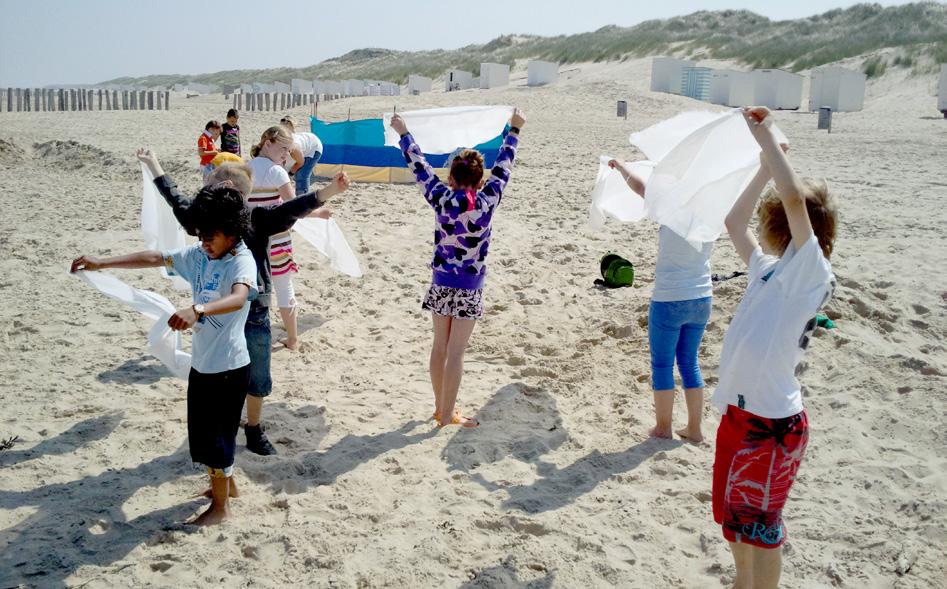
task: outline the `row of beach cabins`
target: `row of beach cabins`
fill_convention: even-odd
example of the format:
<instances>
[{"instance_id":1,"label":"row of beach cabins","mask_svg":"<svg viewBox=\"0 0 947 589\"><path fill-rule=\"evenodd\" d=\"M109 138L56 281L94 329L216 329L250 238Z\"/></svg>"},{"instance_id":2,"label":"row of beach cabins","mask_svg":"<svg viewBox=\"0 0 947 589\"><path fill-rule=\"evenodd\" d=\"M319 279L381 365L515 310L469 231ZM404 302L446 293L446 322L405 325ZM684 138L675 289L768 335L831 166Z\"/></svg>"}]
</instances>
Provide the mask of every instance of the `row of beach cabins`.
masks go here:
<instances>
[{"instance_id":1,"label":"row of beach cabins","mask_svg":"<svg viewBox=\"0 0 947 589\"><path fill-rule=\"evenodd\" d=\"M651 91L681 95L723 106L737 107L760 104L774 109L795 110L803 107L803 76L778 69L765 69L749 71L721 70L698 66L696 62L668 57L655 57L652 62ZM235 108L250 110L275 110L342 98L368 96L401 96L403 87L392 82L365 80L313 80L293 79L289 82L249 83L236 86L214 86L196 83L174 85L173 90L186 96L220 93L233 100ZM172 94L167 88L106 85L98 88L0 88L0 111L12 112L106 110L168 110ZM836 66L825 66L811 71L808 110L829 109L833 112L860 111L864 105L866 74ZM481 63L478 77L469 71L449 70L444 74L444 92L509 86L510 68L507 64ZM527 86L541 86L556 83L559 75L559 63L531 59L527 65ZM417 95L432 91L434 79L412 73L404 89L408 95ZM942 64L938 92L938 108L947 119L947 64Z\"/></svg>"},{"instance_id":2,"label":"row of beach cabins","mask_svg":"<svg viewBox=\"0 0 947 589\"><path fill-rule=\"evenodd\" d=\"M734 107L761 105L772 109L795 110L802 108L803 94L803 76L778 69L765 69L749 71L723 70L697 66L696 62L667 57L656 57L652 62L651 91L676 94L719 105ZM808 109L814 112L826 107L835 112L851 112L863 110L867 75L837 66L827 66L813 70L810 75L810 87Z\"/></svg>"}]
</instances>

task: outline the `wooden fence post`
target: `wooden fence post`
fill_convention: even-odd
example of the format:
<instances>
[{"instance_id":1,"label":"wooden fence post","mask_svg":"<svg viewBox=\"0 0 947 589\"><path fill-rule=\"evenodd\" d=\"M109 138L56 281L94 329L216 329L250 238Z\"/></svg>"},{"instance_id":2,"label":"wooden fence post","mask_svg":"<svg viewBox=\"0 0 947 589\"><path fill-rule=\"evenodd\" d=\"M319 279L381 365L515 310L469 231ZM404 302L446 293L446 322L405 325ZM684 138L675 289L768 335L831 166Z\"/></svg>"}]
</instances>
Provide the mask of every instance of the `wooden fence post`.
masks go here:
<instances>
[{"instance_id":1,"label":"wooden fence post","mask_svg":"<svg viewBox=\"0 0 947 589\"><path fill-rule=\"evenodd\" d=\"M242 92L239 94L235 94L234 96L235 104L234 108L240 111L243 109L242 103L242 99L243 95Z\"/></svg>"},{"instance_id":2,"label":"wooden fence post","mask_svg":"<svg viewBox=\"0 0 947 589\"><path fill-rule=\"evenodd\" d=\"M145 110L146 106L146 92L145 90L141 90L140 92L139 90L139 109L141 110Z\"/></svg>"},{"instance_id":3,"label":"wooden fence post","mask_svg":"<svg viewBox=\"0 0 947 589\"><path fill-rule=\"evenodd\" d=\"M35 89L34 102L34 109L36 112L40 112L41 98L42 89Z\"/></svg>"},{"instance_id":4,"label":"wooden fence post","mask_svg":"<svg viewBox=\"0 0 947 589\"><path fill-rule=\"evenodd\" d=\"M154 110L155 105L154 100L154 91L148 91L148 95L147 99L148 105L148 110Z\"/></svg>"},{"instance_id":5,"label":"wooden fence post","mask_svg":"<svg viewBox=\"0 0 947 589\"><path fill-rule=\"evenodd\" d=\"M18 88L15 90L16 94L16 112L22 112L22 89Z\"/></svg>"},{"instance_id":6,"label":"wooden fence post","mask_svg":"<svg viewBox=\"0 0 947 589\"><path fill-rule=\"evenodd\" d=\"M271 96L269 92L268 91L265 95L265 110L270 112L271 108ZM275 103L275 98L274 101Z\"/></svg>"},{"instance_id":7,"label":"wooden fence post","mask_svg":"<svg viewBox=\"0 0 947 589\"><path fill-rule=\"evenodd\" d=\"M6 88L7 108L8 113L13 111L13 88Z\"/></svg>"},{"instance_id":8,"label":"wooden fence post","mask_svg":"<svg viewBox=\"0 0 947 589\"><path fill-rule=\"evenodd\" d=\"M165 93L165 110L169 110L170 100L170 90L166 90Z\"/></svg>"}]
</instances>

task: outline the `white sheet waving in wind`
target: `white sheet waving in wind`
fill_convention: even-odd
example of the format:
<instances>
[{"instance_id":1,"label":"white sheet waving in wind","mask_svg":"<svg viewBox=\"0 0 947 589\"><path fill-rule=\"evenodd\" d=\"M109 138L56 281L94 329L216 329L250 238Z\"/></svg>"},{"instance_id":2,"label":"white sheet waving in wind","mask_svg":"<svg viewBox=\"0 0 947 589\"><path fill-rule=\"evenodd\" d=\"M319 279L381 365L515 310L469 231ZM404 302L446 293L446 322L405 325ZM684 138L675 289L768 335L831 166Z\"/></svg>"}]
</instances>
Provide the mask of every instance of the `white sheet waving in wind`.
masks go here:
<instances>
[{"instance_id":1,"label":"white sheet waving in wind","mask_svg":"<svg viewBox=\"0 0 947 589\"><path fill-rule=\"evenodd\" d=\"M444 154L453 152L456 148L471 148L491 140L500 135L514 112L511 106L463 106L410 111L398 113L403 119L422 152L430 154ZM385 146L398 146L400 136L389 126L393 113L384 114Z\"/></svg>"},{"instance_id":2,"label":"white sheet waving in wind","mask_svg":"<svg viewBox=\"0 0 947 589\"><path fill-rule=\"evenodd\" d=\"M172 330L166 323L175 310L172 304L162 295L150 291L133 288L111 275L93 271L80 271L73 274L107 296L128 306L155 321L147 336L147 351L158 359L178 378L187 379L191 364L191 355L181 350L181 342L180 333Z\"/></svg>"},{"instance_id":3,"label":"white sheet waving in wind","mask_svg":"<svg viewBox=\"0 0 947 589\"><path fill-rule=\"evenodd\" d=\"M297 221L293 227L296 232L317 249L321 253L330 259L330 267L336 271L357 278L363 275L354 253L346 241L340 228L334 219L305 218Z\"/></svg>"},{"instance_id":4,"label":"white sheet waving in wind","mask_svg":"<svg viewBox=\"0 0 947 589\"><path fill-rule=\"evenodd\" d=\"M594 189L592 193L590 213L590 225L595 230L600 230L604 227L606 218L610 217L620 222L632 222L639 221L645 217L644 199L631 190L618 170L609 167L608 162L613 158L609 156L600 156L599 168ZM646 182L650 175L654 165L650 162L636 162L629 165L633 171Z\"/></svg>"},{"instance_id":5,"label":"white sheet waving in wind","mask_svg":"<svg viewBox=\"0 0 947 589\"><path fill-rule=\"evenodd\" d=\"M701 243L716 240L722 232L726 216L741 193L759 169L760 147L752 136L740 111L733 110L723 113L684 113L632 135L630 142L643 151L655 165L646 187L644 203L646 216L670 229L699 249ZM775 125L773 130L781 144L788 141Z\"/></svg>"},{"instance_id":6,"label":"white sheet waving in wind","mask_svg":"<svg viewBox=\"0 0 947 589\"><path fill-rule=\"evenodd\" d=\"M163 252L185 247L185 232L176 219L171 208L160 194L154 184L154 178L149 169L142 162L140 165L143 184L142 194L141 227L146 248ZM190 290L190 285L181 277L168 272L163 266L160 270L163 276L171 279L174 287L179 290Z\"/></svg>"}]
</instances>

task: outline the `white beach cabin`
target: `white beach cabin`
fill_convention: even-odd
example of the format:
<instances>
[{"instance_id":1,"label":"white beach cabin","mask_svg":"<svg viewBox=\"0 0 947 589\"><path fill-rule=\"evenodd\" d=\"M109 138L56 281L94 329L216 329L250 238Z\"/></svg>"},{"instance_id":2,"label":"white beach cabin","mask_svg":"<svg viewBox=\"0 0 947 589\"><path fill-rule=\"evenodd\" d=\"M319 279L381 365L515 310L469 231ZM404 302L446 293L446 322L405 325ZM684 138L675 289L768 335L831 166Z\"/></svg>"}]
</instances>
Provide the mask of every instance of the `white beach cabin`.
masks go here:
<instances>
[{"instance_id":1,"label":"white beach cabin","mask_svg":"<svg viewBox=\"0 0 947 589\"><path fill-rule=\"evenodd\" d=\"M432 89L432 79L421 75L412 74L408 76L407 91L408 89L408 94L419 94L425 92L430 92Z\"/></svg>"},{"instance_id":2,"label":"white beach cabin","mask_svg":"<svg viewBox=\"0 0 947 589\"><path fill-rule=\"evenodd\" d=\"M863 73L836 66L829 66L813 70L811 74L810 99L809 111L817 111L822 107L829 107L835 112L851 112L863 110L866 80L867 76Z\"/></svg>"},{"instance_id":3,"label":"white beach cabin","mask_svg":"<svg viewBox=\"0 0 947 589\"><path fill-rule=\"evenodd\" d=\"M678 94L682 94L682 83L683 69L686 67L693 67L697 62L667 57L655 57L652 62L651 91Z\"/></svg>"},{"instance_id":4,"label":"white beach cabin","mask_svg":"<svg viewBox=\"0 0 947 589\"><path fill-rule=\"evenodd\" d=\"M796 110L801 108L803 88L803 76L778 69L765 69L752 71L755 84L755 104L767 107L774 110Z\"/></svg>"},{"instance_id":5,"label":"white beach cabin","mask_svg":"<svg viewBox=\"0 0 947 589\"><path fill-rule=\"evenodd\" d=\"M488 63L481 63L480 70L480 88L484 89L497 88L509 85L509 66L504 64Z\"/></svg>"},{"instance_id":6,"label":"white beach cabin","mask_svg":"<svg viewBox=\"0 0 947 589\"><path fill-rule=\"evenodd\" d=\"M528 61L528 75L527 86L540 86L554 83L558 80L559 68L559 63L534 60Z\"/></svg>"},{"instance_id":7,"label":"white beach cabin","mask_svg":"<svg viewBox=\"0 0 947 589\"><path fill-rule=\"evenodd\" d=\"M755 79L751 72L746 72L731 70L713 70L711 77L709 101L715 104L732 107L751 106L757 104L755 90Z\"/></svg>"},{"instance_id":8,"label":"white beach cabin","mask_svg":"<svg viewBox=\"0 0 947 589\"><path fill-rule=\"evenodd\" d=\"M946 119L947 117L947 64L942 64L940 72L938 96L938 110L944 113Z\"/></svg>"},{"instance_id":9,"label":"white beach cabin","mask_svg":"<svg viewBox=\"0 0 947 589\"><path fill-rule=\"evenodd\" d=\"M445 92L455 91L469 89L478 87L480 85L474 83L474 75L470 72L459 70L450 70L445 77Z\"/></svg>"}]
</instances>

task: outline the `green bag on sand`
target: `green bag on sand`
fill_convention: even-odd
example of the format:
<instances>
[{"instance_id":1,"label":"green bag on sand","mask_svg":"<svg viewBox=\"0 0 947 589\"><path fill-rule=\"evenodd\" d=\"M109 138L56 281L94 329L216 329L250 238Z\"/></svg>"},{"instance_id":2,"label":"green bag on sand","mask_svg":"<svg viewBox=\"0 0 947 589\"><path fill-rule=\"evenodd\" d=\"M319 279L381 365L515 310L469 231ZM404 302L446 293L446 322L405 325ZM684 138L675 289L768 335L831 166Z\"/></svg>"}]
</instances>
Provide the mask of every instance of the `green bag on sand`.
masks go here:
<instances>
[{"instance_id":1,"label":"green bag on sand","mask_svg":"<svg viewBox=\"0 0 947 589\"><path fill-rule=\"evenodd\" d=\"M604 286L607 288L616 288L628 286L632 286L634 279L634 268L632 263L618 254L608 253L601 258L600 263L600 271L603 279L596 279L594 284Z\"/></svg>"}]
</instances>

